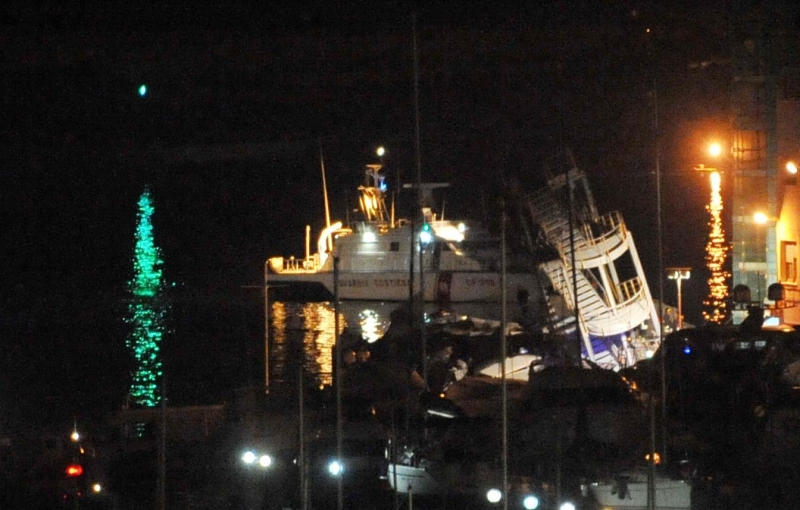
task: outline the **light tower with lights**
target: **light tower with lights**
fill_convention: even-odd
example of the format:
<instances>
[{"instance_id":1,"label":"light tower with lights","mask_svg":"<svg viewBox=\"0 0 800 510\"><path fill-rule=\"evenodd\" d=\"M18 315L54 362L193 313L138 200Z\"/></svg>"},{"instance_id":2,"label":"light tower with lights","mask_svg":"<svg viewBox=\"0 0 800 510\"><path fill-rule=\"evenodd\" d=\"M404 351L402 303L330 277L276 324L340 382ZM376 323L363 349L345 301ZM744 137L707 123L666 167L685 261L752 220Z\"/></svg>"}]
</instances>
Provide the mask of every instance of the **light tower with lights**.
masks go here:
<instances>
[{"instance_id":1,"label":"light tower with lights","mask_svg":"<svg viewBox=\"0 0 800 510\"><path fill-rule=\"evenodd\" d=\"M709 293L704 301L702 314L705 321L720 324L726 320L728 315L728 288L730 273L726 267L726 262L729 246L725 239L725 232L722 219L723 203L721 191L721 172L716 168L700 164L695 170L708 173L711 190L709 204L705 207L710 216L705 261L710 274L708 280ZM715 159L719 158L722 153L722 146L718 143L711 143L708 148L708 154Z\"/></svg>"}]
</instances>

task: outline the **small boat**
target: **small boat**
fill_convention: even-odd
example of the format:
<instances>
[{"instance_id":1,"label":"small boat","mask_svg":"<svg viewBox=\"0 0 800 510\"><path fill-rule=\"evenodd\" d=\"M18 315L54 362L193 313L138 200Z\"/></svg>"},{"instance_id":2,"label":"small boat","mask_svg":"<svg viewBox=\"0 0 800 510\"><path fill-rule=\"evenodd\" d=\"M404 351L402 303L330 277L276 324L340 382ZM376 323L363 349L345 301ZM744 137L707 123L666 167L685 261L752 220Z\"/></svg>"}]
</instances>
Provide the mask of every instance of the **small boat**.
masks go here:
<instances>
[{"instance_id":1,"label":"small boat","mask_svg":"<svg viewBox=\"0 0 800 510\"><path fill-rule=\"evenodd\" d=\"M407 219L395 219L393 206L389 208L386 203L387 185L379 164L366 166L365 181L358 189L360 218L347 227L341 222L330 223L319 235L316 254L310 251L310 228L306 228L306 254L301 257L274 256L268 259L265 277L268 286L284 288L306 297L317 294L324 299L332 298L336 284L340 300L391 301L406 301L412 289L416 295L422 285L424 300L430 302L496 302L502 299L502 254L500 238L491 235L488 229L479 222L443 219L425 205L417 225ZM535 266L525 267L524 258L519 263L509 262L506 269L507 287L514 290L509 300L540 295ZM420 184L425 196L431 197L432 190L447 184ZM334 258L338 258L338 282L334 282L335 271Z\"/></svg>"},{"instance_id":2,"label":"small boat","mask_svg":"<svg viewBox=\"0 0 800 510\"><path fill-rule=\"evenodd\" d=\"M399 463L390 463L388 467L387 478L392 489L407 498L446 498L451 504L462 501L470 506L483 500L489 506L497 504L501 501L502 475L499 469L490 467L487 463L468 465L461 463L451 463L427 462L423 460L417 465L407 465ZM509 508L556 508L555 487L551 484L541 482L526 476L508 475ZM565 497L560 508L576 508L569 504L570 498Z\"/></svg>"},{"instance_id":3,"label":"small boat","mask_svg":"<svg viewBox=\"0 0 800 510\"><path fill-rule=\"evenodd\" d=\"M613 480L589 484L589 490L599 506L605 509L636 509L645 510L648 506L648 471L647 467L619 473ZM685 479L669 477L657 471L654 482L656 508L667 510L689 510L691 506L691 483Z\"/></svg>"},{"instance_id":4,"label":"small boat","mask_svg":"<svg viewBox=\"0 0 800 510\"><path fill-rule=\"evenodd\" d=\"M442 478L441 466L423 461L418 464L414 465L392 462L388 464L387 475L387 479L392 489L401 494L412 494L424 497L445 494L447 487L446 482Z\"/></svg>"}]
</instances>

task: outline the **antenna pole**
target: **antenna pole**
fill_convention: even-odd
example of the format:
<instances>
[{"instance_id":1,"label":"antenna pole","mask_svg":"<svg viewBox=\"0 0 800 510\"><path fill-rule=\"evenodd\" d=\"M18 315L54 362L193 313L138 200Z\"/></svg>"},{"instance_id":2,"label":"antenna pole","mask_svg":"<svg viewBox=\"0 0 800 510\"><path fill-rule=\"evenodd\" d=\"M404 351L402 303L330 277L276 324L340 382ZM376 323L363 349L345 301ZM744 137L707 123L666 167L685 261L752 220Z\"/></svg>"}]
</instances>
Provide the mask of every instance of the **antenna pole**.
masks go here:
<instances>
[{"instance_id":1,"label":"antenna pole","mask_svg":"<svg viewBox=\"0 0 800 510\"><path fill-rule=\"evenodd\" d=\"M330 212L327 188L326 179L326 173L322 151L321 141L319 142L320 160L320 165L322 177L324 204L325 213L326 221L326 228L330 227L331 223L330 218ZM328 251L332 251L332 241L330 235L328 235L326 240Z\"/></svg>"}]
</instances>

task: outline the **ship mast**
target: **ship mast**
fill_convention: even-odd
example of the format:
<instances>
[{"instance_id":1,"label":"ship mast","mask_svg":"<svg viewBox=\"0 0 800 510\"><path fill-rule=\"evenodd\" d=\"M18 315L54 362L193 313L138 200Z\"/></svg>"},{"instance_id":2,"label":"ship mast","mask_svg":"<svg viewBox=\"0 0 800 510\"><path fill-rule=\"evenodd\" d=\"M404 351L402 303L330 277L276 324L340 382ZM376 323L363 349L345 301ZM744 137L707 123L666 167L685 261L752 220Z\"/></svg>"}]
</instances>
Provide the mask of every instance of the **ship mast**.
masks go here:
<instances>
[{"instance_id":1,"label":"ship mast","mask_svg":"<svg viewBox=\"0 0 800 510\"><path fill-rule=\"evenodd\" d=\"M331 225L329 204L326 180L326 173L322 151L321 142L320 143L320 165L322 177L323 192L325 213L326 221L326 229L329 229ZM332 251L332 239L330 235L329 235L326 240L328 252Z\"/></svg>"}]
</instances>

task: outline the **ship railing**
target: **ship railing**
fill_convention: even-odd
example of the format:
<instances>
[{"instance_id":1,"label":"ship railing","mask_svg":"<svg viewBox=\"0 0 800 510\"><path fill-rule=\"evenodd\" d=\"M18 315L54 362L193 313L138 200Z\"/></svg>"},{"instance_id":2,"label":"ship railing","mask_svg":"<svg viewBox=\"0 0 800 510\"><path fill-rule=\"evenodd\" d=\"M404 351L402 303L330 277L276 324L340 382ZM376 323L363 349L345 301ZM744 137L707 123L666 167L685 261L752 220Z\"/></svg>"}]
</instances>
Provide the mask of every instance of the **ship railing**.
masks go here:
<instances>
[{"instance_id":1,"label":"ship railing","mask_svg":"<svg viewBox=\"0 0 800 510\"><path fill-rule=\"evenodd\" d=\"M611 238L616 236L625 229L625 224L621 214L617 211L612 211L596 218L593 223L585 222L582 226L586 245L599 245ZM602 231L596 234L597 226Z\"/></svg>"},{"instance_id":2,"label":"ship railing","mask_svg":"<svg viewBox=\"0 0 800 510\"><path fill-rule=\"evenodd\" d=\"M644 289L641 279L638 277L634 277L621 283L615 287L615 291L618 303L617 308L624 308L641 299Z\"/></svg>"},{"instance_id":3,"label":"ship railing","mask_svg":"<svg viewBox=\"0 0 800 510\"><path fill-rule=\"evenodd\" d=\"M620 301L613 307L597 310L586 316L582 316L592 334L600 336L606 336L612 334L617 334L632 329L648 317L650 307L645 299L644 287L639 277L635 277L616 286L614 291L620 294Z\"/></svg>"},{"instance_id":4,"label":"ship railing","mask_svg":"<svg viewBox=\"0 0 800 510\"><path fill-rule=\"evenodd\" d=\"M314 254L309 257L301 258L296 258L293 256L287 258L281 257L274 257L269 259L269 267L276 273L302 273L315 272L320 269L320 263L319 254Z\"/></svg>"}]
</instances>

